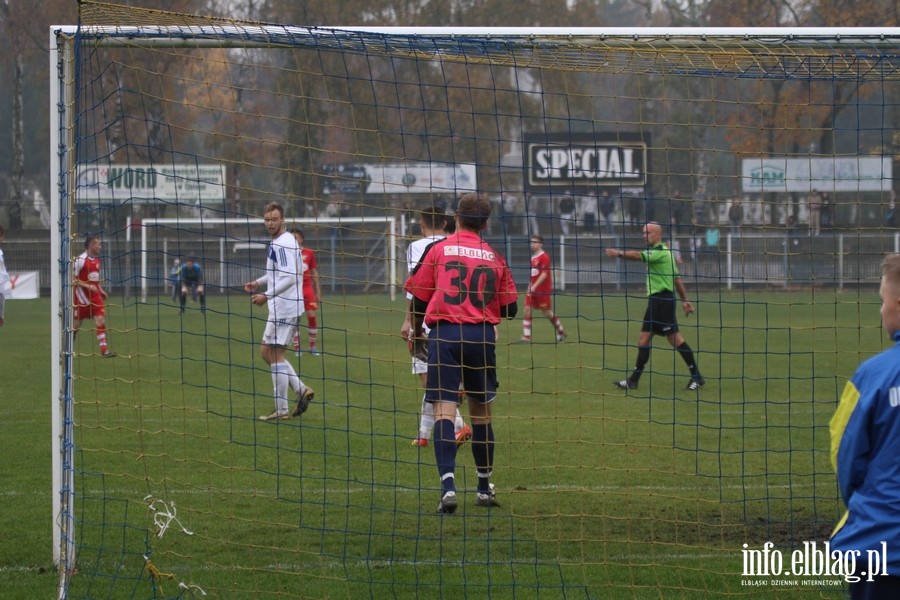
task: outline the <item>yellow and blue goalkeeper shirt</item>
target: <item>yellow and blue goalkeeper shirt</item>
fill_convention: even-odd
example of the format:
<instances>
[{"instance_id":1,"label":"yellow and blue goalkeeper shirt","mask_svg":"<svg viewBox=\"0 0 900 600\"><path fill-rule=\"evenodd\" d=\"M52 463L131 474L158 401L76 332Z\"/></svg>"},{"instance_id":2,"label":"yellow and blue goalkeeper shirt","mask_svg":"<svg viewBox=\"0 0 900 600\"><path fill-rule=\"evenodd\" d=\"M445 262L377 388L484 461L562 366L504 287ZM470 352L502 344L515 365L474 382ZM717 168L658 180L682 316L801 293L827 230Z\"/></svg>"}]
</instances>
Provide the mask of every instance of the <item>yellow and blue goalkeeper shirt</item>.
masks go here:
<instances>
[{"instance_id":1,"label":"yellow and blue goalkeeper shirt","mask_svg":"<svg viewBox=\"0 0 900 600\"><path fill-rule=\"evenodd\" d=\"M886 542L888 574L900 576L900 332L894 334L895 346L861 364L845 387L837 410L830 423L832 464L836 471L839 490L847 511L832 534L831 548L843 552L859 550L864 561L868 550L881 550L882 542Z\"/></svg>"}]
</instances>

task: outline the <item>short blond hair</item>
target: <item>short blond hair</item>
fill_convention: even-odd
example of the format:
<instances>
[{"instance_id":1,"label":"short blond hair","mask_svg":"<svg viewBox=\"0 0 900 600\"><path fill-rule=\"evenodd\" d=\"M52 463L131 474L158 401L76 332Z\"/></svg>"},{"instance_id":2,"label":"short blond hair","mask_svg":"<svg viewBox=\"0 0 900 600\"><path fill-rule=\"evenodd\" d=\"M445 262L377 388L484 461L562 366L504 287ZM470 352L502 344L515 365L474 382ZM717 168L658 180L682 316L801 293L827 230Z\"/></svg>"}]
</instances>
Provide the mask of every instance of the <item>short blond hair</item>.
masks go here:
<instances>
[{"instance_id":1,"label":"short blond hair","mask_svg":"<svg viewBox=\"0 0 900 600\"><path fill-rule=\"evenodd\" d=\"M881 270L885 283L896 293L900 293L900 254L894 253L885 255L881 263Z\"/></svg>"},{"instance_id":2,"label":"short blond hair","mask_svg":"<svg viewBox=\"0 0 900 600\"><path fill-rule=\"evenodd\" d=\"M264 210L264 214L267 213L277 211L279 212L281 217L284 218L284 211L283 207L280 203L276 202L270 202L265 206Z\"/></svg>"}]
</instances>

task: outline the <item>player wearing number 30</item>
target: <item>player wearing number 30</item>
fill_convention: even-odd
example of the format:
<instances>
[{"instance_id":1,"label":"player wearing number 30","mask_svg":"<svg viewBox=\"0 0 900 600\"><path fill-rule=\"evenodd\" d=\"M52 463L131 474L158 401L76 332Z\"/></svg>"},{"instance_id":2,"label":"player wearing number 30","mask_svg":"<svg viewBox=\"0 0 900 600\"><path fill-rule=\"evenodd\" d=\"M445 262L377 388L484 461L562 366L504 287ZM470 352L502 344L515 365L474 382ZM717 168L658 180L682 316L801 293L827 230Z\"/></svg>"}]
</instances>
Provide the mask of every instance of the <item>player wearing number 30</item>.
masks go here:
<instances>
[{"instance_id":1,"label":"player wearing number 30","mask_svg":"<svg viewBox=\"0 0 900 600\"><path fill-rule=\"evenodd\" d=\"M491 478L494 452L494 435L491 423L492 405L496 392L495 326L503 318L513 318L518 311L516 287L505 259L490 247L479 235L486 227L492 208L487 199L471 192L460 199L456 213L457 232L432 245L406 283L405 290L413 295L410 310L413 316L412 333L421 336L423 320L431 329L428 335L428 367L425 400L433 404L435 423L432 434L436 461L443 489L437 512L454 513L457 507L455 468L457 448L454 432L454 423L461 382L469 401L469 411L473 433L472 450L478 476L476 506L496 506Z\"/></svg>"}]
</instances>

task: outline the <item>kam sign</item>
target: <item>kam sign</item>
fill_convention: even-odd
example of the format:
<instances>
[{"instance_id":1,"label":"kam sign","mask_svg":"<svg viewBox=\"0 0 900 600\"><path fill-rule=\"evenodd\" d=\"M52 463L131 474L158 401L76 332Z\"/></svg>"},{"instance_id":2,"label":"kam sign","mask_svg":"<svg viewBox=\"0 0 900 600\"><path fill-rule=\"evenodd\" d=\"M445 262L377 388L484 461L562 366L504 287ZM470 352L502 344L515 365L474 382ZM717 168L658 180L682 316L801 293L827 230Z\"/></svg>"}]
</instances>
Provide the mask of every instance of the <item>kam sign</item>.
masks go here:
<instances>
[{"instance_id":1,"label":"kam sign","mask_svg":"<svg viewBox=\"0 0 900 600\"><path fill-rule=\"evenodd\" d=\"M526 191L545 193L555 190L588 191L598 186L631 187L643 187L647 184L648 138L640 134L630 133L583 135L556 134L526 135L524 142L525 162L527 173L525 184Z\"/></svg>"},{"instance_id":2,"label":"kam sign","mask_svg":"<svg viewBox=\"0 0 900 600\"><path fill-rule=\"evenodd\" d=\"M886 192L891 190L892 178L892 162L890 157L856 157L801 158L774 157L746 159L742 160L742 192L747 193L780 192L798 192L807 193L813 190L832 192L860 192L867 191Z\"/></svg>"},{"instance_id":3,"label":"kam sign","mask_svg":"<svg viewBox=\"0 0 900 600\"><path fill-rule=\"evenodd\" d=\"M220 164L162 166L157 165L78 165L76 173L75 194L75 205L91 204L105 205L175 203L197 206L205 206L224 203L226 196L226 175L225 166Z\"/></svg>"}]
</instances>

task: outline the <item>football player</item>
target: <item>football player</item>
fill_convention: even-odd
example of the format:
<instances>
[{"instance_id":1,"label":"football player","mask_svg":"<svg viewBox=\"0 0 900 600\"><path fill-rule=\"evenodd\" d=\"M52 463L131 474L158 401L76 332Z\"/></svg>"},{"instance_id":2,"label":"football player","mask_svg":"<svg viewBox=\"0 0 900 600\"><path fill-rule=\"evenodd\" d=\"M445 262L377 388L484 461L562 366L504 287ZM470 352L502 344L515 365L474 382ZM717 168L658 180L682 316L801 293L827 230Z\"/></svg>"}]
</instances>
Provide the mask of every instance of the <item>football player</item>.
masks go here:
<instances>
[{"instance_id":1,"label":"football player","mask_svg":"<svg viewBox=\"0 0 900 600\"><path fill-rule=\"evenodd\" d=\"M100 350L101 356L109 358L117 355L109 350L105 322L105 304L108 294L103 288L102 283L100 254L102 243L99 237L91 235L86 238L84 246L85 250L76 258L73 268L75 279L73 283L74 291L74 313L73 336L77 336L83 320L91 318L94 322L96 335Z\"/></svg>"}]
</instances>

